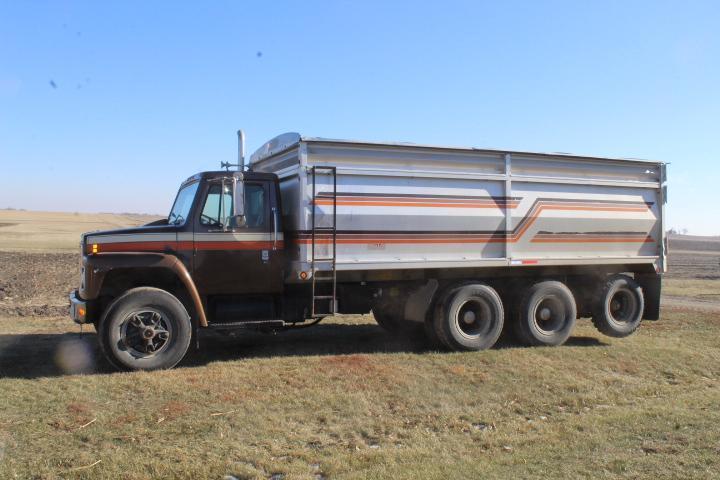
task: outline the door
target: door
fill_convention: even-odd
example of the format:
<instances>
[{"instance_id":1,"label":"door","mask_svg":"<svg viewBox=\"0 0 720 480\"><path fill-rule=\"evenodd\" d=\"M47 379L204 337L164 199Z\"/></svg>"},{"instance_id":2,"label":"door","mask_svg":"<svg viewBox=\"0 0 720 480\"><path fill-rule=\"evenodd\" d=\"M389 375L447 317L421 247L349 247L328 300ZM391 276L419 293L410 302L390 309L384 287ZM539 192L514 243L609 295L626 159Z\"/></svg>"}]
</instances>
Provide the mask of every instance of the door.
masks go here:
<instances>
[{"instance_id":1,"label":"door","mask_svg":"<svg viewBox=\"0 0 720 480\"><path fill-rule=\"evenodd\" d=\"M274 215L275 195L271 195L272 183L265 181L244 181L244 191L246 224L225 231L223 227L227 217L232 215L233 209L232 181L218 179L206 182L204 196L194 223L194 277L200 294L205 297L219 295L274 294L282 292L282 244L275 234L275 226L280 233L280 225L274 225L278 216Z\"/></svg>"}]
</instances>

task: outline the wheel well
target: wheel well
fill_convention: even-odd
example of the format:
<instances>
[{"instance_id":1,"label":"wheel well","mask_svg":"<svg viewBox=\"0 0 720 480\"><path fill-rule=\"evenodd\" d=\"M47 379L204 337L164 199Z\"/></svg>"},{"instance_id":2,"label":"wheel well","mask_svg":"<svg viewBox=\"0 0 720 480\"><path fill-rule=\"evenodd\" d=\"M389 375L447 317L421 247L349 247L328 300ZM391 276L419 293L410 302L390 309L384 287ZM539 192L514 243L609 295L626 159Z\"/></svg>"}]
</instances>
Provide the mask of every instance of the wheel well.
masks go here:
<instances>
[{"instance_id":1,"label":"wheel well","mask_svg":"<svg viewBox=\"0 0 720 480\"><path fill-rule=\"evenodd\" d=\"M146 267L144 268L121 268L111 270L105 277L99 295L102 302L102 312L116 298L132 288L143 287L155 287L166 291L177 297L183 304L194 322L196 324L198 315L186 288L176 274L168 268Z\"/></svg>"}]
</instances>

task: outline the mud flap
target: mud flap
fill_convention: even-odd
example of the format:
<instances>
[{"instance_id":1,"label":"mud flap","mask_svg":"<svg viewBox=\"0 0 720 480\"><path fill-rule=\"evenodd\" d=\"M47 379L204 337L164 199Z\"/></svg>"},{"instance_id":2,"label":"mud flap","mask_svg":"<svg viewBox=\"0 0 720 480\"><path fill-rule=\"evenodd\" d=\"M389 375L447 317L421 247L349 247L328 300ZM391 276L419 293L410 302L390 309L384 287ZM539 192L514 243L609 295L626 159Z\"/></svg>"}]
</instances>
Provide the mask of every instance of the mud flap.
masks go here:
<instances>
[{"instance_id":1,"label":"mud flap","mask_svg":"<svg viewBox=\"0 0 720 480\"><path fill-rule=\"evenodd\" d=\"M409 296L405 304L404 317L407 320L420 323L425 323L426 313L438 288L439 282L434 279L430 279L425 285L412 292Z\"/></svg>"},{"instance_id":2,"label":"mud flap","mask_svg":"<svg viewBox=\"0 0 720 480\"><path fill-rule=\"evenodd\" d=\"M643 314L643 320L659 320L660 316L661 278L662 279L661 275L653 273L648 274L636 274L635 279L641 287L643 291L645 307Z\"/></svg>"}]
</instances>

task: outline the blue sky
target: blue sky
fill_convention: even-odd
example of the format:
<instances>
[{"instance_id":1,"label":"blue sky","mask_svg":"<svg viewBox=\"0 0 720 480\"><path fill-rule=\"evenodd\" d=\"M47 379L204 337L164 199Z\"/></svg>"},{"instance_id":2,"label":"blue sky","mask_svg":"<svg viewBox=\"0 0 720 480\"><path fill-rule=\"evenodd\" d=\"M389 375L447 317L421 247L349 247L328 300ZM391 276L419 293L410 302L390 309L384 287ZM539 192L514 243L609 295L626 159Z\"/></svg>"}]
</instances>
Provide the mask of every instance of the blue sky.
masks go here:
<instances>
[{"instance_id":1,"label":"blue sky","mask_svg":"<svg viewBox=\"0 0 720 480\"><path fill-rule=\"evenodd\" d=\"M276 134L295 130L307 135L650 158L670 162L669 226L688 229L691 233L720 235L720 216L715 211L720 193L720 2L683 1L523 2L300 2L4 2L0 3L0 206L38 210L167 212L179 182L197 171L217 168L220 161L235 160L237 127L245 128L250 152Z\"/></svg>"}]
</instances>

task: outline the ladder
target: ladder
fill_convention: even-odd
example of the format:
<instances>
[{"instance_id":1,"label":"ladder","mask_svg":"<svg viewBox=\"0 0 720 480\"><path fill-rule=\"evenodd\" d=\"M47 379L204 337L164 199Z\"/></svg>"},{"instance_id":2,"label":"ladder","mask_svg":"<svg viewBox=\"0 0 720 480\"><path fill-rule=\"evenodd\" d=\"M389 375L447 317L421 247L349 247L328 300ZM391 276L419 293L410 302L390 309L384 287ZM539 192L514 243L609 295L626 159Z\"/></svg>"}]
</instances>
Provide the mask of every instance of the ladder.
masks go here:
<instances>
[{"instance_id":1,"label":"ladder","mask_svg":"<svg viewBox=\"0 0 720 480\"><path fill-rule=\"evenodd\" d=\"M312 285L312 319L337 314L337 285L336 256L337 232L336 228L337 214L337 177L336 166L311 166L312 180L311 228L311 263ZM332 221L330 226L318 226L316 216L317 205L315 201L319 198L332 199ZM317 174L331 175L332 179L332 192L321 192L318 196L317 187ZM327 245L332 244L331 256L322 257L318 256L316 247L319 242ZM318 269L322 265L329 265L329 269Z\"/></svg>"}]
</instances>

